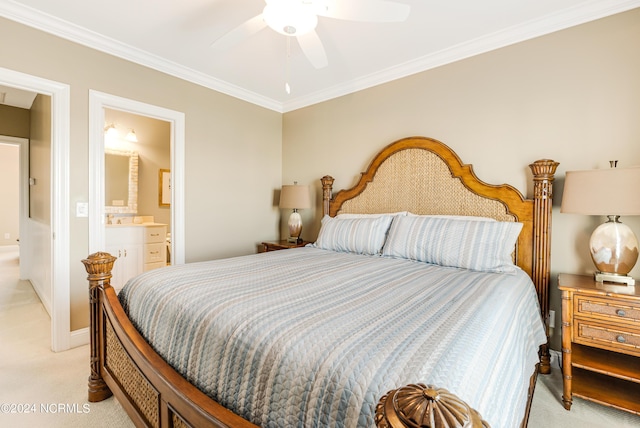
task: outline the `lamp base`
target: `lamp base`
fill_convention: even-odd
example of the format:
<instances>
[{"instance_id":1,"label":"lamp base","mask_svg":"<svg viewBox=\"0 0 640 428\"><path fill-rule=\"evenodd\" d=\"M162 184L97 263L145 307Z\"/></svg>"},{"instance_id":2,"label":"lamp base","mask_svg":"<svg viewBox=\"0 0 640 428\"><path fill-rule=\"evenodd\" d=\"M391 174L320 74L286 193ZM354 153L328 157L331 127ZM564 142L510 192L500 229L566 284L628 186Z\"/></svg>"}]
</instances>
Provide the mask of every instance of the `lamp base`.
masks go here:
<instances>
[{"instance_id":1,"label":"lamp base","mask_svg":"<svg viewBox=\"0 0 640 428\"><path fill-rule=\"evenodd\" d=\"M289 237L288 239L287 237L287 242L290 243L295 243L297 244L302 243L302 239L298 237Z\"/></svg>"},{"instance_id":2,"label":"lamp base","mask_svg":"<svg viewBox=\"0 0 640 428\"><path fill-rule=\"evenodd\" d=\"M619 221L619 216L615 215L609 215L607 222L597 227L592 234L590 240L590 244L591 256L596 268L596 281L600 282L605 281L630 285L634 285L635 281L628 275L631 271L636 263L639 253L638 251L639 247L637 238L631 229L626 225Z\"/></svg>"},{"instance_id":3,"label":"lamp base","mask_svg":"<svg viewBox=\"0 0 640 428\"><path fill-rule=\"evenodd\" d=\"M635 285L635 279L629 276L623 275L619 275L601 272L595 272L595 282L612 282L624 284L631 286Z\"/></svg>"}]
</instances>

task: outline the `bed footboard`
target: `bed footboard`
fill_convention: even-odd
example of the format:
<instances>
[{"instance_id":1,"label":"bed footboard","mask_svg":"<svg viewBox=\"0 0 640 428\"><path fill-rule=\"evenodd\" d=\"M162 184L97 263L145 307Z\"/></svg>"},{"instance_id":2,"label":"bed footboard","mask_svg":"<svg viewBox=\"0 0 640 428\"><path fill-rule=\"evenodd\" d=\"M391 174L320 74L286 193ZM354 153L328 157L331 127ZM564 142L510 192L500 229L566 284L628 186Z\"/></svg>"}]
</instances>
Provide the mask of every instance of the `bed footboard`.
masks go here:
<instances>
[{"instance_id":1,"label":"bed footboard","mask_svg":"<svg viewBox=\"0 0 640 428\"><path fill-rule=\"evenodd\" d=\"M110 286L111 271L116 258L107 253L97 252L82 260L88 273L90 296L90 348L91 352L90 361L91 373L88 380L88 402L98 402L114 395L137 427L177 427L256 428L258 427L220 405L191 384L165 362L146 342L131 323L120 304L114 289ZM432 428L457 427L489 428L488 423L473 409L457 397L445 390L430 385L412 384L390 392L381 398L376 410L376 425L381 428L402 428L412 426L416 418L426 418L442 412L437 407L443 403L456 410L456 416L460 421L460 425L448 425L452 420L433 422ZM520 428L526 428L537 372L537 368L531 376L527 408ZM406 420L399 418L416 410L417 402L422 402L421 412Z\"/></svg>"},{"instance_id":2,"label":"bed footboard","mask_svg":"<svg viewBox=\"0 0 640 428\"><path fill-rule=\"evenodd\" d=\"M90 308L91 324L90 328L91 372L88 382L88 401L97 402L114 395L135 424L140 427L220 427L255 428L258 427L220 405L192 385L164 361L146 342L131 323L121 307L114 289L110 286L111 271L116 258L107 253L97 252L82 261L87 271L90 289Z\"/></svg>"}]
</instances>

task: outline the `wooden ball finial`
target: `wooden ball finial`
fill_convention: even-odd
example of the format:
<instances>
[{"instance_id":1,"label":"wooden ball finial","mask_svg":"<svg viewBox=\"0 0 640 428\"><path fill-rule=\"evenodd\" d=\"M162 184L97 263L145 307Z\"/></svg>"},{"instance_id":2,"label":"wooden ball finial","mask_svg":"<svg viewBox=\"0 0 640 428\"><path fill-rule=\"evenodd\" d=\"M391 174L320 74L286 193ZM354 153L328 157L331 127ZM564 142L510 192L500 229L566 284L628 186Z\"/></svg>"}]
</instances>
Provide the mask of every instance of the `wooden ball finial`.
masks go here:
<instances>
[{"instance_id":1,"label":"wooden ball finial","mask_svg":"<svg viewBox=\"0 0 640 428\"><path fill-rule=\"evenodd\" d=\"M482 420L479 414L462 400L445 389L420 383L418 384L411 384L392 391L382 397L376 408L376 424L378 428L489 428L488 423Z\"/></svg>"}]
</instances>

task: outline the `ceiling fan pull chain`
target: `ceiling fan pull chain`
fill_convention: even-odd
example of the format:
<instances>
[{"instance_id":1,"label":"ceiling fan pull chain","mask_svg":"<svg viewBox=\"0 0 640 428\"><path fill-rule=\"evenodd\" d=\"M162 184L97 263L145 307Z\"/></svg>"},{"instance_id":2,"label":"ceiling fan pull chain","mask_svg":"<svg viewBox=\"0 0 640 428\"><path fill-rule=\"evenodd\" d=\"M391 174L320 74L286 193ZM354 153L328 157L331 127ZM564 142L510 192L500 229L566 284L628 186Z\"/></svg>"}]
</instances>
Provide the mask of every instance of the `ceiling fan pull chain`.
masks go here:
<instances>
[{"instance_id":1,"label":"ceiling fan pull chain","mask_svg":"<svg viewBox=\"0 0 640 428\"><path fill-rule=\"evenodd\" d=\"M285 86L285 90L287 94L290 94L291 89L289 84L290 68L290 37L286 37L286 65Z\"/></svg>"}]
</instances>

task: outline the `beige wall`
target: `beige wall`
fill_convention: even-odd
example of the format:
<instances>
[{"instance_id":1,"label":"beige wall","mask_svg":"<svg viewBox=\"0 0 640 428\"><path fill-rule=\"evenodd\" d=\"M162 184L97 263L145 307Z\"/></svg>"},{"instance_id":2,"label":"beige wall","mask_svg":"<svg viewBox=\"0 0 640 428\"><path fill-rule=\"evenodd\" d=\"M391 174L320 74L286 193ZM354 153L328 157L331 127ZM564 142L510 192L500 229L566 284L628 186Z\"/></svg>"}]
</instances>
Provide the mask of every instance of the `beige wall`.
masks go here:
<instances>
[{"instance_id":1,"label":"beige wall","mask_svg":"<svg viewBox=\"0 0 640 428\"><path fill-rule=\"evenodd\" d=\"M71 329L76 330L88 326L88 307L86 273L80 261L88 253L88 219L75 217L75 203L88 201L88 94L91 89L182 112L186 116L185 191L186 217L186 258L188 262L256 252L256 243L278 236L279 211L273 205L273 191L281 186L281 114L247 103L208 89L67 41L5 19L0 19L0 40L20 40L20 43L0 43L2 67L68 84L71 92L70 181L69 197L71 217L70 221Z\"/></svg>"},{"instance_id":2,"label":"beige wall","mask_svg":"<svg viewBox=\"0 0 640 428\"><path fill-rule=\"evenodd\" d=\"M29 185L29 217L33 220L46 225L51 225L51 118L51 97L46 95L38 94L35 99L30 111L30 129L29 162L29 177L35 179L35 184Z\"/></svg>"},{"instance_id":3,"label":"beige wall","mask_svg":"<svg viewBox=\"0 0 640 428\"><path fill-rule=\"evenodd\" d=\"M0 246L17 245L17 240L19 237L19 186L19 146L11 144L4 144L0 141L0 184L0 199L1 203L0 214Z\"/></svg>"},{"instance_id":4,"label":"beige wall","mask_svg":"<svg viewBox=\"0 0 640 428\"><path fill-rule=\"evenodd\" d=\"M0 135L22 138L29 138L29 110L11 106L4 105L0 105Z\"/></svg>"},{"instance_id":5,"label":"beige wall","mask_svg":"<svg viewBox=\"0 0 640 428\"><path fill-rule=\"evenodd\" d=\"M302 212L307 239L315 238L321 215L319 178L326 174L335 176L335 190L352 186L376 152L389 143L405 136L421 135L439 139L454 149L464 162L473 164L478 176L491 184L510 183L531 198L530 174L527 165L536 159L550 158L560 162L556 185L552 239L552 308L560 315L559 293L555 290L557 272L586 273L594 271L587 245L592 230L605 219L558 213L565 170L607 168L609 159L619 159L621 166L640 165L640 9L631 11L501 49L337 99L285 114L283 122L283 181L314 185L316 208ZM640 217L629 217L622 219L640 235ZM551 343L558 349L560 333L557 328ZM631 273L640 278L640 264ZM637 197L638 189L630 189L632 197Z\"/></svg>"}]
</instances>

